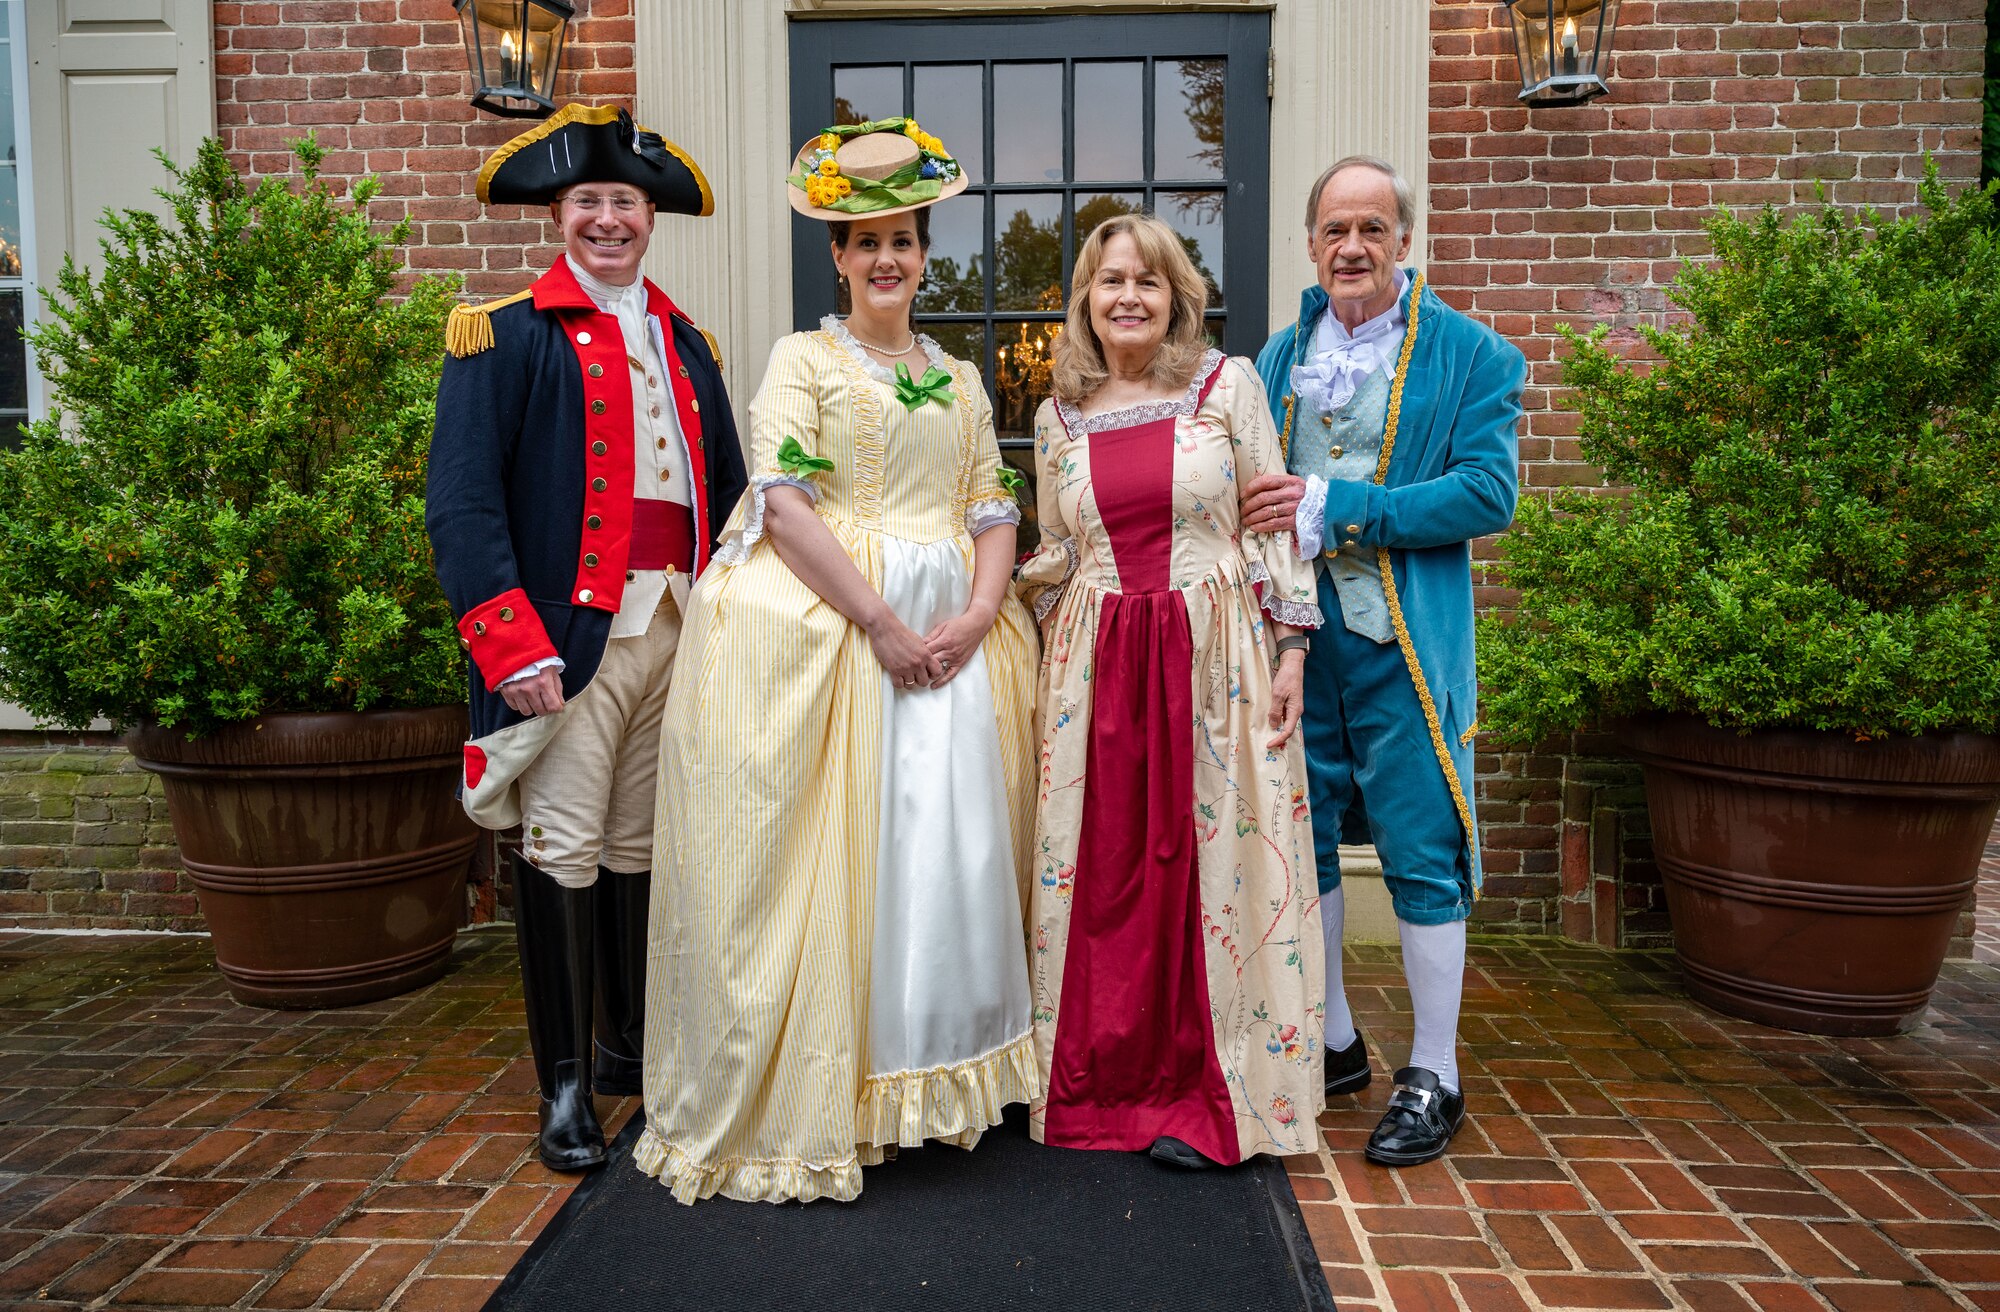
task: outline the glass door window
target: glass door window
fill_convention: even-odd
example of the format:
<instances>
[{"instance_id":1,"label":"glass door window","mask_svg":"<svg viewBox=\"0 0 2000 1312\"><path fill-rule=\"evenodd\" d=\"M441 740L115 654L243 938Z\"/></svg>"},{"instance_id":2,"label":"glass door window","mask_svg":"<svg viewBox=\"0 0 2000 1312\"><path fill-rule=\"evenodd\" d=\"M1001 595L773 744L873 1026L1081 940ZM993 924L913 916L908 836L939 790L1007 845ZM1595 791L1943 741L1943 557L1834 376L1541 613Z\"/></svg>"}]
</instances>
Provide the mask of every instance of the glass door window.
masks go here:
<instances>
[{"instance_id":1,"label":"glass door window","mask_svg":"<svg viewBox=\"0 0 2000 1312\"><path fill-rule=\"evenodd\" d=\"M970 182L965 194L934 207L927 277L915 305L919 326L953 354L978 364L991 392L1004 458L1034 478L1029 430L1035 410L1049 392L1051 358L1079 243L1105 218L1149 210L1175 228L1210 287L1206 329L1231 354L1254 354L1267 335L1268 107L1265 80L1269 27L1267 15L1138 15L974 20L795 22L791 28L793 140L801 141L828 123L911 115L958 157ZM838 294L823 222L794 218L794 296L796 326L807 329L836 308ZM1023 524L1023 545L1034 541L1032 524Z\"/></svg>"}]
</instances>

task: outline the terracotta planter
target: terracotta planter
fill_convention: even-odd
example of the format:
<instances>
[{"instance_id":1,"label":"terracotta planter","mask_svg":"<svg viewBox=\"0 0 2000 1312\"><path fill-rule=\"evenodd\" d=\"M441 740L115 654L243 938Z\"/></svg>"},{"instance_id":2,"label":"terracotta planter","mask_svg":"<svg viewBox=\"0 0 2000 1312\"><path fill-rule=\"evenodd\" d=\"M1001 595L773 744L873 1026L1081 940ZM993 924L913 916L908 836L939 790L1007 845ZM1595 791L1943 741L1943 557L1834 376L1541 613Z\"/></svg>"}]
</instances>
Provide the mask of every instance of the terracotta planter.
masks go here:
<instances>
[{"instance_id":1,"label":"terracotta planter","mask_svg":"<svg viewBox=\"0 0 2000 1312\"><path fill-rule=\"evenodd\" d=\"M379 1000L428 983L443 974L463 911L464 881L478 835L454 797L468 717L463 706L380 712L266 715L195 739L153 725L133 731L126 741L140 765L162 776L177 841L209 926L219 966L234 997L247 1004L275 1008L337 1007Z\"/></svg>"},{"instance_id":2,"label":"terracotta planter","mask_svg":"<svg viewBox=\"0 0 2000 1312\"><path fill-rule=\"evenodd\" d=\"M1684 717L1664 717L1625 725L1621 734L1644 769L1655 843L1687 991L1716 1010L1781 1028L1838 1036L1888 1035L1917 1020L1926 1006L1958 917L1972 890L1985 841L2000 803L2000 737L1956 732L1858 743L1842 733L1773 730L1741 735Z\"/></svg>"}]
</instances>

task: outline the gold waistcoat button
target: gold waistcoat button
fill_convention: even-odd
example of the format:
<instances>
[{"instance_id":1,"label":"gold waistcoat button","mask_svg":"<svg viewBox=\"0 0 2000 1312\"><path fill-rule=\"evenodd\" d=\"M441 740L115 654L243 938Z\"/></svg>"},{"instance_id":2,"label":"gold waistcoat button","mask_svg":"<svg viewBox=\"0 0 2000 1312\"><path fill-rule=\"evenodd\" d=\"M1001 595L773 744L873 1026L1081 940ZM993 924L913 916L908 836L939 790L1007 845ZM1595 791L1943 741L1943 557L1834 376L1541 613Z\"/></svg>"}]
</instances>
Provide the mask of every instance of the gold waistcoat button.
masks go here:
<instances>
[{"instance_id":1,"label":"gold waistcoat button","mask_svg":"<svg viewBox=\"0 0 2000 1312\"><path fill-rule=\"evenodd\" d=\"M487 631L485 623L480 621L475 621L473 625L473 631L476 636L483 636Z\"/></svg>"},{"instance_id":2,"label":"gold waistcoat button","mask_svg":"<svg viewBox=\"0 0 2000 1312\"><path fill-rule=\"evenodd\" d=\"M510 607L502 607L498 613L498 618L504 622L510 622L514 617L515 611Z\"/></svg>"},{"instance_id":3,"label":"gold waistcoat button","mask_svg":"<svg viewBox=\"0 0 2000 1312\"><path fill-rule=\"evenodd\" d=\"M1336 460L1340 459L1344 454L1344 448L1339 445L1335 445L1330 448L1329 453L1330 457Z\"/></svg>"},{"instance_id":4,"label":"gold waistcoat button","mask_svg":"<svg viewBox=\"0 0 2000 1312\"><path fill-rule=\"evenodd\" d=\"M593 454L600 456L607 454L608 448L604 442L600 441L595 441L592 445L591 449Z\"/></svg>"},{"instance_id":5,"label":"gold waistcoat button","mask_svg":"<svg viewBox=\"0 0 2000 1312\"><path fill-rule=\"evenodd\" d=\"M685 379L690 376L688 368L684 364L678 367L679 376Z\"/></svg>"},{"instance_id":6,"label":"gold waistcoat button","mask_svg":"<svg viewBox=\"0 0 2000 1312\"><path fill-rule=\"evenodd\" d=\"M662 470L660 473L660 479L664 482L670 480L672 471L668 470Z\"/></svg>"},{"instance_id":7,"label":"gold waistcoat button","mask_svg":"<svg viewBox=\"0 0 2000 1312\"><path fill-rule=\"evenodd\" d=\"M592 480L591 487L593 491L601 493L606 491L608 484L603 478L597 478Z\"/></svg>"},{"instance_id":8,"label":"gold waistcoat button","mask_svg":"<svg viewBox=\"0 0 2000 1312\"><path fill-rule=\"evenodd\" d=\"M1334 423L1332 415L1322 415L1322 425L1330 428Z\"/></svg>"},{"instance_id":9,"label":"gold waistcoat button","mask_svg":"<svg viewBox=\"0 0 2000 1312\"><path fill-rule=\"evenodd\" d=\"M665 449L667 445L666 439L660 437L657 441L657 447L660 449ZM657 408L654 413L657 414Z\"/></svg>"},{"instance_id":10,"label":"gold waistcoat button","mask_svg":"<svg viewBox=\"0 0 2000 1312\"><path fill-rule=\"evenodd\" d=\"M592 339L589 333L587 331L578 333L575 339L578 345L589 345Z\"/></svg>"},{"instance_id":11,"label":"gold waistcoat button","mask_svg":"<svg viewBox=\"0 0 2000 1312\"><path fill-rule=\"evenodd\" d=\"M583 559L586 568L596 568L599 562L599 557L593 553L586 553Z\"/></svg>"},{"instance_id":12,"label":"gold waistcoat button","mask_svg":"<svg viewBox=\"0 0 2000 1312\"><path fill-rule=\"evenodd\" d=\"M589 367L587 371L588 375L592 378L600 378L603 374L603 369L601 365L593 363Z\"/></svg>"},{"instance_id":13,"label":"gold waistcoat button","mask_svg":"<svg viewBox=\"0 0 2000 1312\"><path fill-rule=\"evenodd\" d=\"M600 529L602 525L601 517L592 515L587 518L586 524L588 529L595 530Z\"/></svg>"},{"instance_id":14,"label":"gold waistcoat button","mask_svg":"<svg viewBox=\"0 0 2000 1312\"><path fill-rule=\"evenodd\" d=\"M1345 530L1350 534L1358 534L1360 527L1357 523L1350 523Z\"/></svg>"},{"instance_id":15,"label":"gold waistcoat button","mask_svg":"<svg viewBox=\"0 0 2000 1312\"><path fill-rule=\"evenodd\" d=\"M583 589L578 592L577 596L580 603L587 604L593 600L595 594L589 589Z\"/></svg>"},{"instance_id":16,"label":"gold waistcoat button","mask_svg":"<svg viewBox=\"0 0 2000 1312\"><path fill-rule=\"evenodd\" d=\"M592 402L590 408L592 414L597 415L603 415L607 409L605 400L600 399Z\"/></svg>"}]
</instances>

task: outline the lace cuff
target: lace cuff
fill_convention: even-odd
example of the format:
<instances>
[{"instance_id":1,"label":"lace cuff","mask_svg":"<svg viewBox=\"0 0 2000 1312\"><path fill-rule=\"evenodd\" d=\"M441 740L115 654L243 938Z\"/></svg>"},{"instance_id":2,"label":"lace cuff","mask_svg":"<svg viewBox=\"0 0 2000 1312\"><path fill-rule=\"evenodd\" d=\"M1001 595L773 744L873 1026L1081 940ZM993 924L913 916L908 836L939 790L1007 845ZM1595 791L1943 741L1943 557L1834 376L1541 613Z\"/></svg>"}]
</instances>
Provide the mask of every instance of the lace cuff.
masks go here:
<instances>
[{"instance_id":1,"label":"lace cuff","mask_svg":"<svg viewBox=\"0 0 2000 1312\"><path fill-rule=\"evenodd\" d=\"M986 499L970 503L965 511L965 523L968 534L975 538L989 529L1002 524L1017 525L1021 522L1021 513L1018 503L1011 497Z\"/></svg>"},{"instance_id":2,"label":"lace cuff","mask_svg":"<svg viewBox=\"0 0 2000 1312\"><path fill-rule=\"evenodd\" d=\"M1252 559L1247 564L1246 577L1252 585L1260 604L1273 620L1302 629L1316 629L1324 623L1323 614L1315 602L1281 600L1276 597L1268 569L1261 560Z\"/></svg>"},{"instance_id":3,"label":"lace cuff","mask_svg":"<svg viewBox=\"0 0 2000 1312\"><path fill-rule=\"evenodd\" d=\"M1059 544L1062 554L1059 558L1051 547L1045 546L1023 565L1020 574L1021 591L1028 602L1038 623L1045 619L1060 600L1078 567L1080 558L1075 537L1063 538ZM1061 563L1059 573L1056 568L1058 559Z\"/></svg>"},{"instance_id":4,"label":"lace cuff","mask_svg":"<svg viewBox=\"0 0 2000 1312\"><path fill-rule=\"evenodd\" d=\"M802 491L816 504L819 492L809 480L791 474L765 474L752 479L747 490L750 500L744 523L740 529L725 535L713 557L713 564L726 567L738 565L748 558L752 549L763 535L767 489L776 486L794 487Z\"/></svg>"},{"instance_id":5,"label":"lace cuff","mask_svg":"<svg viewBox=\"0 0 2000 1312\"><path fill-rule=\"evenodd\" d=\"M1308 475L1303 497L1295 512L1294 531L1294 543L1297 556L1303 560L1312 560L1320 555L1324 544L1324 511L1328 487L1326 481L1316 475Z\"/></svg>"}]
</instances>

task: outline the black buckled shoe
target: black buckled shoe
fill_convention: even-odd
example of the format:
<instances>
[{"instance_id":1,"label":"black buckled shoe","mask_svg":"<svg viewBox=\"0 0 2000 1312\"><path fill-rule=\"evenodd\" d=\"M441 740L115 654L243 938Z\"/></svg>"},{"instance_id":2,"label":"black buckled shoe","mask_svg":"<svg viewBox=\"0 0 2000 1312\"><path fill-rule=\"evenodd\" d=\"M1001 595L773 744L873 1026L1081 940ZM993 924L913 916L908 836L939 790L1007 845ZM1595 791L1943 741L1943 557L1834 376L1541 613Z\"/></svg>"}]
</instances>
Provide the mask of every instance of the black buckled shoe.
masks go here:
<instances>
[{"instance_id":1,"label":"black buckled shoe","mask_svg":"<svg viewBox=\"0 0 2000 1312\"><path fill-rule=\"evenodd\" d=\"M1154 1141L1149 1150L1149 1155L1155 1160L1180 1169L1197 1170L1208 1168L1216 1164L1186 1143L1172 1136L1161 1136Z\"/></svg>"},{"instance_id":2,"label":"black buckled shoe","mask_svg":"<svg viewBox=\"0 0 2000 1312\"><path fill-rule=\"evenodd\" d=\"M1394 1088L1385 1114L1370 1138L1364 1153L1368 1160L1388 1166L1407 1166L1428 1162L1442 1155L1465 1117L1463 1092L1443 1089L1436 1074L1424 1068L1406 1067L1396 1072Z\"/></svg>"},{"instance_id":3,"label":"black buckled shoe","mask_svg":"<svg viewBox=\"0 0 2000 1312\"><path fill-rule=\"evenodd\" d=\"M1345 1048L1338 1051L1327 1049L1324 1059L1324 1094L1330 1097L1356 1093L1370 1084L1372 1076L1364 1037L1357 1028L1353 1041Z\"/></svg>"}]
</instances>

